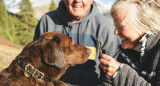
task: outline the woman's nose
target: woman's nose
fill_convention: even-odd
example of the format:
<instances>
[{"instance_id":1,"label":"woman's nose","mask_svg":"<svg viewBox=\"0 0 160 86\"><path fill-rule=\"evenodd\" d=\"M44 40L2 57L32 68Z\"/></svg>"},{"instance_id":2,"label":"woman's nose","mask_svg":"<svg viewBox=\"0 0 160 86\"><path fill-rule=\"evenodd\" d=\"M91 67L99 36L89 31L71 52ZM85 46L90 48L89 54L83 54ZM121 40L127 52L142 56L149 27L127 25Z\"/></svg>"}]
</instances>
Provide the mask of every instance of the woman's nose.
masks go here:
<instances>
[{"instance_id":1,"label":"woman's nose","mask_svg":"<svg viewBox=\"0 0 160 86\"><path fill-rule=\"evenodd\" d=\"M119 32L118 28L115 28L114 33L116 35L120 34L119 33Z\"/></svg>"}]
</instances>

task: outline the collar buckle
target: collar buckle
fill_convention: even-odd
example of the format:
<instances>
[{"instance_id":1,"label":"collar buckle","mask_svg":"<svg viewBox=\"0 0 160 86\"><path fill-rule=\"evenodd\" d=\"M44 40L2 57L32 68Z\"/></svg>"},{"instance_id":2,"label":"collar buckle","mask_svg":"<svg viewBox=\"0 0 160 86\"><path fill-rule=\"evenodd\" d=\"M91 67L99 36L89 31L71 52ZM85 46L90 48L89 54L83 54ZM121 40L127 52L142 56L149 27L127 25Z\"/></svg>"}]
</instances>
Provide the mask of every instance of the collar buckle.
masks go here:
<instances>
[{"instance_id":1,"label":"collar buckle","mask_svg":"<svg viewBox=\"0 0 160 86\"><path fill-rule=\"evenodd\" d=\"M34 68L31 64L27 64L25 67L25 71L29 73L35 78L39 79L43 79L44 75L44 73L43 73L38 70L34 69Z\"/></svg>"}]
</instances>

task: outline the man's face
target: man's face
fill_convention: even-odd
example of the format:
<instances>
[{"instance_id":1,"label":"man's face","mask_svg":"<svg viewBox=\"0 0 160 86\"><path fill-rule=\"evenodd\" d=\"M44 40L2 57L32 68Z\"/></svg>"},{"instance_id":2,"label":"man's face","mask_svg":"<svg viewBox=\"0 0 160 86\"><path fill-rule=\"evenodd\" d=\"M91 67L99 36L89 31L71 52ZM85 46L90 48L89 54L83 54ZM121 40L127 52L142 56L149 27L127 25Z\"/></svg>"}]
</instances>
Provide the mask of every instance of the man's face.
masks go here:
<instances>
[{"instance_id":1,"label":"man's face","mask_svg":"<svg viewBox=\"0 0 160 86\"><path fill-rule=\"evenodd\" d=\"M79 20L80 20L85 16L91 5L93 1L94 0L63 0L64 3L69 13L69 15L74 21L74 19Z\"/></svg>"}]
</instances>

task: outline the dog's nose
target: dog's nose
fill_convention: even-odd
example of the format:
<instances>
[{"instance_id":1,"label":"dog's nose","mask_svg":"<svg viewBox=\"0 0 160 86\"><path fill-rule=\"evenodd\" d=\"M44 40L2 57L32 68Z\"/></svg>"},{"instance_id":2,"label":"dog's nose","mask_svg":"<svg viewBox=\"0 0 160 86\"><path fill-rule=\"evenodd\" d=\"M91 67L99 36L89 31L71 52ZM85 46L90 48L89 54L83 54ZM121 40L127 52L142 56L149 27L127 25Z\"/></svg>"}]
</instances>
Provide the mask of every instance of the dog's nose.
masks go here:
<instances>
[{"instance_id":1,"label":"dog's nose","mask_svg":"<svg viewBox=\"0 0 160 86\"><path fill-rule=\"evenodd\" d=\"M87 47L87 53L91 54L89 53L91 53L91 49L88 49Z\"/></svg>"}]
</instances>

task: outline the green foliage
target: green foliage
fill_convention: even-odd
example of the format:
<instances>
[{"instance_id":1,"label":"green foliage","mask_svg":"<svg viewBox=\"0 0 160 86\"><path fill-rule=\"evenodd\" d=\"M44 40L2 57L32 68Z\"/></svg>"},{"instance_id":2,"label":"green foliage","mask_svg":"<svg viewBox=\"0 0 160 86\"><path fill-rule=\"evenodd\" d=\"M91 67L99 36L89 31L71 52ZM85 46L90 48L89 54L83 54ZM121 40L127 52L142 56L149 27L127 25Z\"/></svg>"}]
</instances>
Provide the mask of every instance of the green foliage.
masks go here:
<instances>
[{"instance_id":1,"label":"green foliage","mask_svg":"<svg viewBox=\"0 0 160 86\"><path fill-rule=\"evenodd\" d=\"M30 17L34 17L34 11L32 7L32 3L28 0L22 0L21 4L20 5L20 11L21 9L20 15L29 15Z\"/></svg>"},{"instance_id":2,"label":"green foliage","mask_svg":"<svg viewBox=\"0 0 160 86\"><path fill-rule=\"evenodd\" d=\"M0 27L2 28L6 28L4 27L8 26L8 14L4 4L3 0L0 0Z\"/></svg>"},{"instance_id":3,"label":"green foliage","mask_svg":"<svg viewBox=\"0 0 160 86\"><path fill-rule=\"evenodd\" d=\"M8 14L4 4L3 0L0 0L0 35L8 39L9 39L9 36L8 36L10 28L9 30L9 23L8 25L9 21L8 23L9 18L8 20Z\"/></svg>"},{"instance_id":4,"label":"green foliage","mask_svg":"<svg viewBox=\"0 0 160 86\"><path fill-rule=\"evenodd\" d=\"M55 0L51 0L51 5L50 3L49 11L55 10L57 7L54 1Z\"/></svg>"},{"instance_id":5,"label":"green foliage","mask_svg":"<svg viewBox=\"0 0 160 86\"><path fill-rule=\"evenodd\" d=\"M33 40L34 30L38 21L37 20L34 16L34 11L32 7L32 5L29 0L22 0L22 3L20 5L20 11L21 9L20 13L16 14L8 13L6 10L3 0L0 0L0 36L2 36L9 40L10 41L16 44L22 45L26 45L27 44Z\"/></svg>"},{"instance_id":6,"label":"green foliage","mask_svg":"<svg viewBox=\"0 0 160 86\"><path fill-rule=\"evenodd\" d=\"M22 3L20 5L20 10L21 10L19 14L21 17L20 19L22 23L20 25L19 23L19 28L17 30L18 34L17 32L17 36L19 39L19 44L24 45L25 45L32 41L33 39L34 30L36 26L37 22L37 19L34 18L34 11L32 7L32 5L29 0L22 0Z\"/></svg>"}]
</instances>

